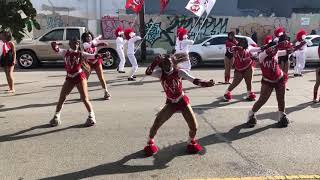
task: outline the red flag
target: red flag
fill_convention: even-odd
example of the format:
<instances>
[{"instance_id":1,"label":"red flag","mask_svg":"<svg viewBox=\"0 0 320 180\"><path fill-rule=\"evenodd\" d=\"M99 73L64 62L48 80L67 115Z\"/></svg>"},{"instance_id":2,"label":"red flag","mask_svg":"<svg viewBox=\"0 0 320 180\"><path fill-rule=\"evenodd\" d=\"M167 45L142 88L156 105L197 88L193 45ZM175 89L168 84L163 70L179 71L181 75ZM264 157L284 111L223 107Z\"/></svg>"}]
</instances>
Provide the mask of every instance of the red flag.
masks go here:
<instances>
[{"instance_id":1,"label":"red flag","mask_svg":"<svg viewBox=\"0 0 320 180\"><path fill-rule=\"evenodd\" d=\"M132 9L135 13L139 13L142 9L144 2L144 0L127 0L125 7L127 9Z\"/></svg>"},{"instance_id":2,"label":"red flag","mask_svg":"<svg viewBox=\"0 0 320 180\"><path fill-rule=\"evenodd\" d=\"M162 14L169 3L170 0L160 0L161 12Z\"/></svg>"}]
</instances>

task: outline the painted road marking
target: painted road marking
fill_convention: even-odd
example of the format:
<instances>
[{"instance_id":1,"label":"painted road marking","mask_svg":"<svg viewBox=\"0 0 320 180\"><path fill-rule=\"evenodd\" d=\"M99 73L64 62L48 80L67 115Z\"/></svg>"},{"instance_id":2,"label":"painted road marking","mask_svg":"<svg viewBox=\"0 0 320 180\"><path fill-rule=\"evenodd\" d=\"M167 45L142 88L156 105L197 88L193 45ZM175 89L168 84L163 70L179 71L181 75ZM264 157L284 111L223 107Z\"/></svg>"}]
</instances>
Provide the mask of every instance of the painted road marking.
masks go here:
<instances>
[{"instance_id":1,"label":"painted road marking","mask_svg":"<svg viewBox=\"0 0 320 180\"><path fill-rule=\"evenodd\" d=\"M196 107L194 106L191 108L196 109L210 109L214 108L219 109L248 109L252 108L253 105L249 106L221 106L223 107L215 106L196 106ZM286 106L286 108L306 108L310 106L311 105L307 106L309 105L305 106ZM278 108L278 106L264 106L261 108Z\"/></svg>"},{"instance_id":2,"label":"painted road marking","mask_svg":"<svg viewBox=\"0 0 320 180\"><path fill-rule=\"evenodd\" d=\"M189 180L288 180L311 179L320 179L320 175L293 175L291 176L274 176L256 177L243 177L225 178L214 178L196 179L186 179Z\"/></svg>"},{"instance_id":3,"label":"painted road marking","mask_svg":"<svg viewBox=\"0 0 320 180\"><path fill-rule=\"evenodd\" d=\"M320 175L292 175L288 176L269 176L251 177L242 177L224 178L204 178L186 179L187 180L299 180L316 179L320 179Z\"/></svg>"}]
</instances>

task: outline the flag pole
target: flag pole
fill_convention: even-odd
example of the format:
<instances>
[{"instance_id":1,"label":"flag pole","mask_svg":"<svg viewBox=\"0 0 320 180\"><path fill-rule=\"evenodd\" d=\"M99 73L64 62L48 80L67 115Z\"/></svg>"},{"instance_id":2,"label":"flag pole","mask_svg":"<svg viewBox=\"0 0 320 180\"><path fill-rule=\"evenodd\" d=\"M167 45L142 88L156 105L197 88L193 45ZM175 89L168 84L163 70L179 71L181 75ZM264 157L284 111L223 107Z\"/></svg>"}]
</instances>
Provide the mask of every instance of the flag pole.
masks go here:
<instances>
[{"instance_id":1,"label":"flag pole","mask_svg":"<svg viewBox=\"0 0 320 180\"><path fill-rule=\"evenodd\" d=\"M200 16L193 27L192 28L189 33L193 32L193 31L200 20L201 18L201 16Z\"/></svg>"},{"instance_id":2,"label":"flag pole","mask_svg":"<svg viewBox=\"0 0 320 180\"><path fill-rule=\"evenodd\" d=\"M205 18L198 31L194 39L195 42L202 28L210 13L207 13L206 17Z\"/></svg>"},{"instance_id":3,"label":"flag pole","mask_svg":"<svg viewBox=\"0 0 320 180\"><path fill-rule=\"evenodd\" d=\"M150 27L149 28L147 32L143 38L138 46L135 50L134 53L136 53L136 52L140 47L142 43L145 39L155 24L160 16L161 15L157 16L157 17Z\"/></svg>"}]
</instances>

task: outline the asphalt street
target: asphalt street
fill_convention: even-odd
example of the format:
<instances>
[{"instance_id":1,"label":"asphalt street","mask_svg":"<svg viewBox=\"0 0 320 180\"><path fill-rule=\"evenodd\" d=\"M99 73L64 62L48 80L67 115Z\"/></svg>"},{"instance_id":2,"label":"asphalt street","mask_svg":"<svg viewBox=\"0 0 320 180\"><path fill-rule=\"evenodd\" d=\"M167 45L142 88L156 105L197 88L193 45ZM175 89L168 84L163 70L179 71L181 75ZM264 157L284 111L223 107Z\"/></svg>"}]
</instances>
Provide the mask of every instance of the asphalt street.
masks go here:
<instances>
[{"instance_id":1,"label":"asphalt street","mask_svg":"<svg viewBox=\"0 0 320 180\"><path fill-rule=\"evenodd\" d=\"M95 110L98 125L88 128L83 128L87 113L76 89L69 96L61 114L62 125L54 128L48 127L48 122L52 118L61 87L66 74L62 68L43 68L31 70L19 70L15 73L16 79L16 92L13 96L6 94L5 76L1 71L0 78L0 179L185 179L255 177L281 177L288 176L300 178L304 175L315 175L320 174L320 104L312 104L312 100L315 77L314 69L307 69L303 77L294 78L290 74L289 85L290 91L286 91L286 111L291 122L288 128L282 129L277 128L277 104L274 92L266 104L258 113L258 125L250 130L243 125L246 121L248 111L254 103L242 100L246 93L244 82L233 92L234 98L231 102L223 102L222 97L228 85L219 85L209 88L198 88L188 81L183 81L185 92L189 97L199 123L198 139L200 144L204 147L204 151L196 155L188 155L185 151L188 134L187 126L181 114L176 114L160 129L156 138L156 142L160 149L159 153L153 157L145 158L142 151L146 144L148 132L157 112L162 108L165 102L165 97L160 84L158 80L148 76L142 80L145 67L141 67L138 72L138 82L128 82L125 74L119 74L114 70L105 70L105 76L113 99L108 101L103 100L103 93L96 74L91 74L89 81L89 95ZM192 70L192 75L205 79L213 79L217 82L223 80L223 69L206 68ZM258 69L254 75L253 86L259 96L261 73ZM125 68L128 73L130 68Z\"/></svg>"}]
</instances>

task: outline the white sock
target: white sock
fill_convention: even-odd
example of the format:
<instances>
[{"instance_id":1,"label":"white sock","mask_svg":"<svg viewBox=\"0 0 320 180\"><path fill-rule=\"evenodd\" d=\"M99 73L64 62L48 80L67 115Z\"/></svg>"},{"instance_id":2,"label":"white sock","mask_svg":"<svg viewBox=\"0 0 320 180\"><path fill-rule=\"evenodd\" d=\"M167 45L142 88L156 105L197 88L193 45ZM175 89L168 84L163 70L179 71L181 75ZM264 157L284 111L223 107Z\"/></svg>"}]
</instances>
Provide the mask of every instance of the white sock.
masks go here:
<instances>
[{"instance_id":1,"label":"white sock","mask_svg":"<svg viewBox=\"0 0 320 180\"><path fill-rule=\"evenodd\" d=\"M62 112L55 112L55 115L53 115L59 118L61 113Z\"/></svg>"},{"instance_id":2,"label":"white sock","mask_svg":"<svg viewBox=\"0 0 320 180\"><path fill-rule=\"evenodd\" d=\"M248 115L249 117L255 114L252 110L249 110Z\"/></svg>"},{"instance_id":3,"label":"white sock","mask_svg":"<svg viewBox=\"0 0 320 180\"><path fill-rule=\"evenodd\" d=\"M104 89L104 92L108 92L108 89Z\"/></svg>"},{"instance_id":4,"label":"white sock","mask_svg":"<svg viewBox=\"0 0 320 180\"><path fill-rule=\"evenodd\" d=\"M231 91L226 90L225 94L231 93Z\"/></svg>"},{"instance_id":5,"label":"white sock","mask_svg":"<svg viewBox=\"0 0 320 180\"><path fill-rule=\"evenodd\" d=\"M91 112L89 112L89 116L91 117L95 117L95 115L93 111Z\"/></svg>"},{"instance_id":6,"label":"white sock","mask_svg":"<svg viewBox=\"0 0 320 180\"><path fill-rule=\"evenodd\" d=\"M247 91L247 97L249 97L251 93L251 91Z\"/></svg>"},{"instance_id":7,"label":"white sock","mask_svg":"<svg viewBox=\"0 0 320 180\"><path fill-rule=\"evenodd\" d=\"M285 114L286 116L286 113L279 111L278 110L278 115L279 121Z\"/></svg>"}]
</instances>

